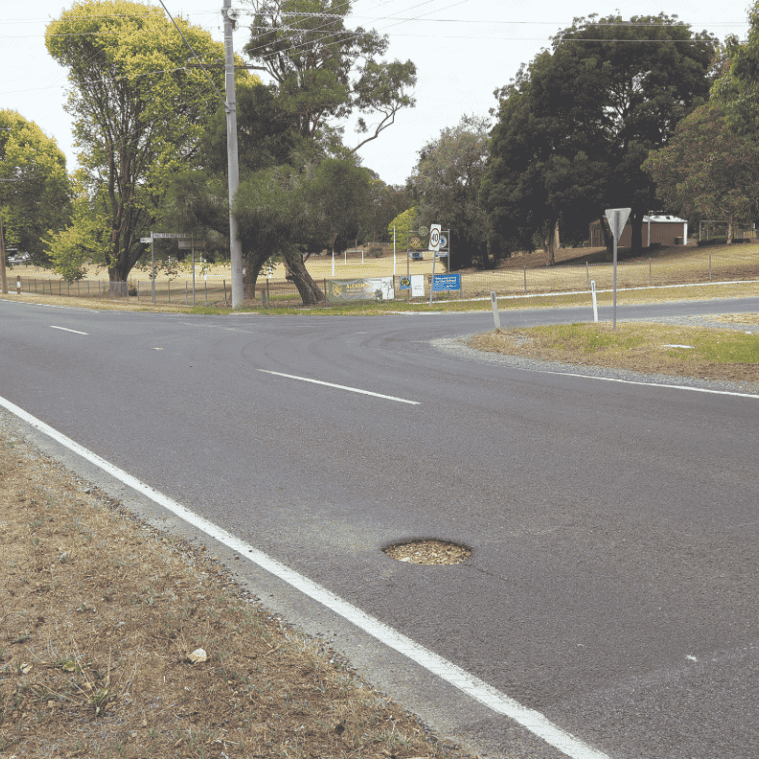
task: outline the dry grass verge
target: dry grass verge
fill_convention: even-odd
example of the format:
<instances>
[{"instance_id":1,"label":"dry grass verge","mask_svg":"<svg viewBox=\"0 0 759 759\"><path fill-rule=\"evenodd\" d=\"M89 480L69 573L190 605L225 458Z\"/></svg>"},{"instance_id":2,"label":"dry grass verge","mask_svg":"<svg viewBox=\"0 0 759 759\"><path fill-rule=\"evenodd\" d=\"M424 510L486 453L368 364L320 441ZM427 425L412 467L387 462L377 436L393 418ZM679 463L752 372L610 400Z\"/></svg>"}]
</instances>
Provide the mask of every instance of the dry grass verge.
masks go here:
<instances>
[{"instance_id":1,"label":"dry grass verge","mask_svg":"<svg viewBox=\"0 0 759 759\"><path fill-rule=\"evenodd\" d=\"M346 662L319 641L303 637L266 611L232 584L224 570L208 553L161 534L126 515L118 504L9 433L0 432L0 538L3 580L0 596L0 755L24 757L155 757L183 759L252 757L461 757L454 746L436 741L417 720L359 679ZM194 663L192 653L202 648L208 658Z\"/></svg>"},{"instance_id":2,"label":"dry grass verge","mask_svg":"<svg viewBox=\"0 0 759 759\"><path fill-rule=\"evenodd\" d=\"M618 324L615 333L610 323L560 325L488 332L472 337L468 344L474 349L568 363L627 369L641 372L753 383L759 383L759 335L735 330L719 330L697 327L632 322Z\"/></svg>"}]
</instances>

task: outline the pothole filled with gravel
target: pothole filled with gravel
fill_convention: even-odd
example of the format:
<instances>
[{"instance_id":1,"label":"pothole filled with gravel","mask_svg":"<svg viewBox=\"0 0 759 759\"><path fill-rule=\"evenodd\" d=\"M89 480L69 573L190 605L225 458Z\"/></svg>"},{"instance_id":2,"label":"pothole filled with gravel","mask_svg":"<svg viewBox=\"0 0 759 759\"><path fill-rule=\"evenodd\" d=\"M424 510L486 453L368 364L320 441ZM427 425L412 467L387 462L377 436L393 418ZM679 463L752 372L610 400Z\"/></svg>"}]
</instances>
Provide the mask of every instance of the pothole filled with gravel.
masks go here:
<instances>
[{"instance_id":1,"label":"pothole filled with gravel","mask_svg":"<svg viewBox=\"0 0 759 759\"><path fill-rule=\"evenodd\" d=\"M383 549L384 553L392 558L402 562L429 565L448 565L461 563L471 556L472 551L467 547L449 542L435 539L412 540L404 543L391 545Z\"/></svg>"}]
</instances>

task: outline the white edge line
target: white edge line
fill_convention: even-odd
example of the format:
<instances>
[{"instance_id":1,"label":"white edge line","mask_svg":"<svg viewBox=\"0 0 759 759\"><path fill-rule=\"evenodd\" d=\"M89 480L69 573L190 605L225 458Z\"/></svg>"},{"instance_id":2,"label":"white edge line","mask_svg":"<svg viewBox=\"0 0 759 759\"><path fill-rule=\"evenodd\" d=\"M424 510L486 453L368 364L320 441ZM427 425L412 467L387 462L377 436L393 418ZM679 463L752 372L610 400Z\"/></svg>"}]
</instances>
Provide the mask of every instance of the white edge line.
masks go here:
<instances>
[{"instance_id":1,"label":"white edge line","mask_svg":"<svg viewBox=\"0 0 759 759\"><path fill-rule=\"evenodd\" d=\"M357 388L350 387L309 378L262 369L257 370L261 372L273 375L325 386L357 393L380 398L408 404L413 405L421 405L419 402L381 394Z\"/></svg>"},{"instance_id":2,"label":"white edge line","mask_svg":"<svg viewBox=\"0 0 759 759\"><path fill-rule=\"evenodd\" d=\"M330 591L236 537L90 451L1 396L0 405L33 427L187 522L344 618L377 640L400 653L493 711L510 718L553 747L558 749L572 759L611 759L607 755L594 749L552 723L541 713L524 706L481 680L344 600Z\"/></svg>"},{"instance_id":3,"label":"white edge line","mask_svg":"<svg viewBox=\"0 0 759 759\"><path fill-rule=\"evenodd\" d=\"M578 378L621 383L625 384L640 385L648 387L682 390L712 394L732 396L753 399L759 399L759 394L739 393L741 392L718 390L681 385L647 382L632 380L627 380L619 378L605 377L575 373L536 369L522 369L525 371Z\"/></svg>"},{"instance_id":4,"label":"white edge line","mask_svg":"<svg viewBox=\"0 0 759 759\"><path fill-rule=\"evenodd\" d=\"M63 327L52 325L50 325L50 328L61 330L77 334L84 335L88 335L89 333L84 332Z\"/></svg>"}]
</instances>

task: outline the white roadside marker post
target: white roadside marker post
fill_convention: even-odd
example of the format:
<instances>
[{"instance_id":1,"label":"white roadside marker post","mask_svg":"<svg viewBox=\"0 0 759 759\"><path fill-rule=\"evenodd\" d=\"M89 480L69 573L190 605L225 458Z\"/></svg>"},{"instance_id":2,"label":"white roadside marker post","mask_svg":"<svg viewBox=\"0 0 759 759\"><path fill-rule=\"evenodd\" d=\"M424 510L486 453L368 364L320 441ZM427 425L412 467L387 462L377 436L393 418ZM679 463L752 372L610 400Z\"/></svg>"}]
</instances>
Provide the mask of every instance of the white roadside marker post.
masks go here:
<instances>
[{"instance_id":1,"label":"white roadside marker post","mask_svg":"<svg viewBox=\"0 0 759 759\"><path fill-rule=\"evenodd\" d=\"M597 302L596 285L595 280L591 280L591 284L592 304L593 308L594 322L597 323L598 321L598 313Z\"/></svg>"},{"instance_id":2,"label":"white roadside marker post","mask_svg":"<svg viewBox=\"0 0 759 759\"><path fill-rule=\"evenodd\" d=\"M493 313L495 327L496 331L500 329L500 320L498 311L497 300L495 291L491 291L490 295Z\"/></svg>"}]
</instances>

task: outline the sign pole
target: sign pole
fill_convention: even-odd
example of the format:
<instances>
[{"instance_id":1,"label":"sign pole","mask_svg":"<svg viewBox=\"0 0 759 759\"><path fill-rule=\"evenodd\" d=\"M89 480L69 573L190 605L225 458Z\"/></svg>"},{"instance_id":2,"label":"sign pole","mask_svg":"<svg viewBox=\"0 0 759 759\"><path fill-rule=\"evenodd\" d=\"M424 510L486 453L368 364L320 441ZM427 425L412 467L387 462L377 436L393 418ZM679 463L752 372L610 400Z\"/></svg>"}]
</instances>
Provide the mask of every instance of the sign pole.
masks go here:
<instances>
[{"instance_id":1,"label":"sign pole","mask_svg":"<svg viewBox=\"0 0 759 759\"><path fill-rule=\"evenodd\" d=\"M430 286L430 297L429 304L431 307L433 298L435 278L435 267L440 247L441 227L439 224L432 224L430 228L430 235L428 248L433 252L433 259L432 276Z\"/></svg>"},{"instance_id":2,"label":"sign pole","mask_svg":"<svg viewBox=\"0 0 759 759\"><path fill-rule=\"evenodd\" d=\"M631 208L622 208L620 209L607 209L605 214L613 240L613 331L616 331L616 315L617 293L617 250L618 240L624 229L631 212Z\"/></svg>"},{"instance_id":3,"label":"sign pole","mask_svg":"<svg viewBox=\"0 0 759 759\"><path fill-rule=\"evenodd\" d=\"M429 304L431 307L432 303L434 290L435 270L437 255L433 250L433 263L431 279L430 286L430 291Z\"/></svg>"},{"instance_id":4,"label":"sign pole","mask_svg":"<svg viewBox=\"0 0 759 759\"><path fill-rule=\"evenodd\" d=\"M156 277L154 255L154 239L153 232L151 232L150 242L151 246L151 256L152 278L152 303L155 307L156 302L155 281Z\"/></svg>"}]
</instances>

